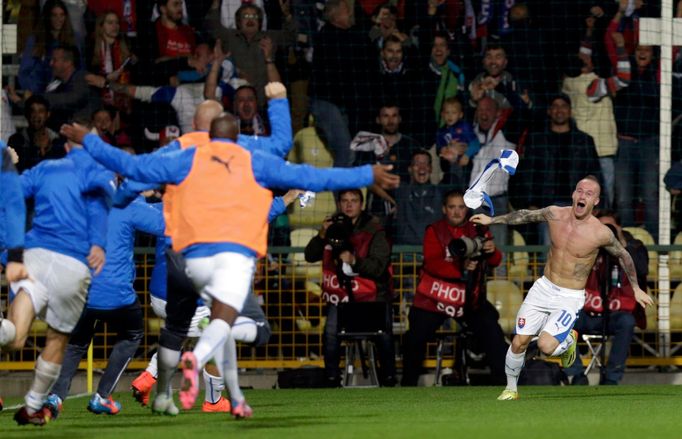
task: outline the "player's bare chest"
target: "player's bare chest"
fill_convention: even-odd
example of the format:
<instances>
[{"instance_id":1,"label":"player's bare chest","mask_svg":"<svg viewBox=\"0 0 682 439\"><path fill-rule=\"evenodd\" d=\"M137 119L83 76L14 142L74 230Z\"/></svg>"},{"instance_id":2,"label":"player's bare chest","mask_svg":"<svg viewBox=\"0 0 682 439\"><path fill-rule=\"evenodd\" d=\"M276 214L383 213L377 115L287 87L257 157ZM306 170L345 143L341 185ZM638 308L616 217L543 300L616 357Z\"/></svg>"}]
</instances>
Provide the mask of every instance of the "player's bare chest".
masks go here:
<instances>
[{"instance_id":1,"label":"player's bare chest","mask_svg":"<svg viewBox=\"0 0 682 439\"><path fill-rule=\"evenodd\" d=\"M595 238L589 227L581 226L576 226L569 224L563 224L559 227L555 227L551 234L554 247L576 258L584 258L588 257L594 252L595 246Z\"/></svg>"}]
</instances>

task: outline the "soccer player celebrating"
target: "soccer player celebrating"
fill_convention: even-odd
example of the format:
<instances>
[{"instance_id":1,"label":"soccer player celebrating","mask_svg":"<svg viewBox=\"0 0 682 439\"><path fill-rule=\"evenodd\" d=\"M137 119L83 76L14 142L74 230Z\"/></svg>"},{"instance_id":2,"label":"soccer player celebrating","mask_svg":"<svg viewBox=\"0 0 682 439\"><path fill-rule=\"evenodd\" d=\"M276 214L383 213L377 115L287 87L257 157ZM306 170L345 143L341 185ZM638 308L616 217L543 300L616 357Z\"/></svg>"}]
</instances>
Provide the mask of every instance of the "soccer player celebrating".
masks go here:
<instances>
[{"instance_id":1,"label":"soccer player celebrating","mask_svg":"<svg viewBox=\"0 0 682 439\"><path fill-rule=\"evenodd\" d=\"M562 367L569 367L575 360L575 354L577 333L572 328L585 300L585 285L601 246L618 259L633 287L637 302L644 307L653 304L653 299L638 287L635 267L632 258L620 242L607 227L592 215L593 207L599 203L600 185L595 177L587 176L578 182L572 196L573 204L569 207L550 206L537 210L521 210L493 218L480 214L472 216L471 221L481 225L500 224L512 225L537 222L548 222L551 244L543 277L535 281L518 312L514 338L506 356L505 367L507 378L507 386L497 400L518 400L517 380L524 363L525 351L533 336L539 335L538 348L548 356L561 356Z\"/></svg>"},{"instance_id":2,"label":"soccer player celebrating","mask_svg":"<svg viewBox=\"0 0 682 439\"><path fill-rule=\"evenodd\" d=\"M8 248L8 260L6 270L7 282L16 282L28 276L23 261L24 234L26 209L21 186L12 158L4 142L0 141L0 185L1 189L0 194L0 252ZM0 311L0 328L3 324L2 314ZM0 397L0 411L3 407L3 402Z\"/></svg>"},{"instance_id":3,"label":"soccer player celebrating","mask_svg":"<svg viewBox=\"0 0 682 439\"><path fill-rule=\"evenodd\" d=\"M8 317L2 321L0 328L0 346L21 349L25 344L32 321L38 316L48 324L45 346L36 362L34 380L25 398L26 405L17 411L14 418L18 424L44 425L50 418L50 411L43 406L45 398L59 375L64 351L70 334L79 318L85 302L91 275L88 266L98 274L104 264L107 210L105 196L113 190L113 175L94 162L83 150L72 145L67 145L68 155L62 159L45 161L25 172L20 177L24 197L35 199L35 212L32 229L26 234L25 266L30 277L10 284L15 295L9 307Z\"/></svg>"},{"instance_id":4,"label":"soccer player celebrating","mask_svg":"<svg viewBox=\"0 0 682 439\"><path fill-rule=\"evenodd\" d=\"M175 193L170 211L170 232L174 250L181 251L187 260L187 272L204 299L211 303L212 321L204 331L194 351L183 354L183 387L180 394L182 406L187 409L193 405L198 394L198 372L214 355L232 398L232 414L239 418L251 416L252 412L239 388L237 373L236 349L231 329L249 292L257 256L266 254L267 214L273 195L265 187L291 188L298 187L316 192L366 186L373 183L390 188L399 186L399 178L387 172L388 167L379 165L340 169L319 169L305 165L292 165L279 158L257 150L250 152L236 144L238 125L233 115L225 115L211 121L211 142L198 148L189 148L168 154L132 156L116 149L77 126L62 126L62 133L74 141L81 141L94 158L109 168L129 178L145 183L170 183ZM156 396L154 409L167 412L173 404L170 394ZM222 193L216 193L215 188L222 188Z\"/></svg>"}]
</instances>

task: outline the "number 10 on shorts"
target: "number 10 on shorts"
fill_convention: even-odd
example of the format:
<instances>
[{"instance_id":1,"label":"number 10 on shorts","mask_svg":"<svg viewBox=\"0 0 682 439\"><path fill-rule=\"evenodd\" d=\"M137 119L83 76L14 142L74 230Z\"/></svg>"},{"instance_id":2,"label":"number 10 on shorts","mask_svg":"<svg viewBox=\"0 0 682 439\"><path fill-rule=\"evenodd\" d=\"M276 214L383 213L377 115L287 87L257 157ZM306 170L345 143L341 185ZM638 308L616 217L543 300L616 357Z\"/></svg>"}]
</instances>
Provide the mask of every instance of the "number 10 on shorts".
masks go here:
<instances>
[{"instance_id":1,"label":"number 10 on shorts","mask_svg":"<svg viewBox=\"0 0 682 439\"><path fill-rule=\"evenodd\" d=\"M557 322L562 325L562 326L567 327L572 323L573 319L573 314L565 310L562 310L561 313L557 319Z\"/></svg>"}]
</instances>

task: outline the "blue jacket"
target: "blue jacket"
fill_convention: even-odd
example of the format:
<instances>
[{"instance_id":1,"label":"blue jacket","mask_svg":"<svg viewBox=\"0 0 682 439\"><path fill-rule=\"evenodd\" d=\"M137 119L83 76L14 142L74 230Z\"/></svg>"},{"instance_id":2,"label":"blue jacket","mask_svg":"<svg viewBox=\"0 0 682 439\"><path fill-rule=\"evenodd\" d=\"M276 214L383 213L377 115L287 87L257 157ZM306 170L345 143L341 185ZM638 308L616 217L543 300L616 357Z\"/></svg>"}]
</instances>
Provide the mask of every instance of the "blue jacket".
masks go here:
<instances>
[{"instance_id":1,"label":"blue jacket","mask_svg":"<svg viewBox=\"0 0 682 439\"><path fill-rule=\"evenodd\" d=\"M296 165L288 163L281 158L261 151L261 150L252 151L252 170L257 184L267 188L298 188L318 192L363 187L373 183L373 173L371 165L354 168L322 169L307 165ZM192 169L196 148L189 148L162 154L146 154L133 156L107 144L97 135L87 134L83 142L85 149L99 162L109 169L126 177L144 183L164 183L181 184ZM255 256L252 250L230 243L219 244L197 244L182 250L186 257L203 257L226 251L234 251L250 256Z\"/></svg>"},{"instance_id":2,"label":"blue jacket","mask_svg":"<svg viewBox=\"0 0 682 439\"><path fill-rule=\"evenodd\" d=\"M286 99L271 99L268 104L268 113L271 125L271 136L259 136L239 134L236 143L250 151L258 149L283 158L288 154L293 144L293 138L288 100ZM176 139L152 154L164 154L168 152L176 151L180 149L180 144Z\"/></svg>"},{"instance_id":3,"label":"blue jacket","mask_svg":"<svg viewBox=\"0 0 682 439\"><path fill-rule=\"evenodd\" d=\"M24 242L26 211L21 182L7 150L4 142L0 141L0 251L6 248L9 249L8 261L20 262L22 259L22 253Z\"/></svg>"},{"instance_id":4,"label":"blue jacket","mask_svg":"<svg viewBox=\"0 0 682 439\"><path fill-rule=\"evenodd\" d=\"M47 160L24 172L21 176L24 197L35 199L35 213L31 229L26 235L26 248L43 248L76 258L87 265L86 259L93 244L106 248L107 198L112 195L114 188L114 174L104 169L96 163L81 149L73 149L65 158L57 160Z\"/></svg>"},{"instance_id":5,"label":"blue jacket","mask_svg":"<svg viewBox=\"0 0 682 439\"><path fill-rule=\"evenodd\" d=\"M108 219L106 255L106 262L100 275L94 277L90 288L87 303L87 308L104 309L115 309L132 304L136 299L136 293L133 287L136 272L133 254L136 230L163 238L165 225L161 211L148 203L140 196L123 209L117 208L111 208Z\"/></svg>"}]
</instances>

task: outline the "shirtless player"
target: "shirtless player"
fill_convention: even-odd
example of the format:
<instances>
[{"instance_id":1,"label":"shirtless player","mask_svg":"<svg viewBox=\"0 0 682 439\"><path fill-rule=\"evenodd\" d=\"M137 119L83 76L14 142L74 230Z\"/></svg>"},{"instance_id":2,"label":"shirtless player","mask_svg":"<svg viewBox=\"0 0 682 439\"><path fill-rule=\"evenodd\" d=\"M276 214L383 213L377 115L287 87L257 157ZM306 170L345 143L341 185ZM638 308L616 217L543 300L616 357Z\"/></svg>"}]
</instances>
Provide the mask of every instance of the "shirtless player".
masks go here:
<instances>
[{"instance_id":1,"label":"shirtless player","mask_svg":"<svg viewBox=\"0 0 682 439\"><path fill-rule=\"evenodd\" d=\"M573 204L569 207L550 206L537 210L521 210L497 217L490 217L480 214L472 216L471 221L481 225L500 224L512 225L547 221L550 230L551 246L543 276L534 282L517 315L515 335L506 356L505 366L507 378L507 386L497 400L518 400L517 380L524 363L525 352L532 337L539 334L538 347L545 354L551 356L561 356L562 367L569 367L575 360L576 332L572 329L578 314L584 303L586 282L601 246L618 259L633 287L637 302L644 307L653 304L653 299L638 287L635 268L632 258L611 231L592 215L593 207L599 203L600 185L594 176L587 176L578 182L572 196Z\"/></svg>"}]
</instances>

